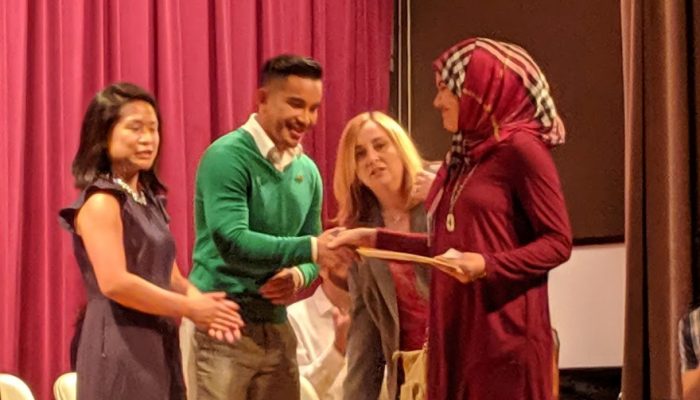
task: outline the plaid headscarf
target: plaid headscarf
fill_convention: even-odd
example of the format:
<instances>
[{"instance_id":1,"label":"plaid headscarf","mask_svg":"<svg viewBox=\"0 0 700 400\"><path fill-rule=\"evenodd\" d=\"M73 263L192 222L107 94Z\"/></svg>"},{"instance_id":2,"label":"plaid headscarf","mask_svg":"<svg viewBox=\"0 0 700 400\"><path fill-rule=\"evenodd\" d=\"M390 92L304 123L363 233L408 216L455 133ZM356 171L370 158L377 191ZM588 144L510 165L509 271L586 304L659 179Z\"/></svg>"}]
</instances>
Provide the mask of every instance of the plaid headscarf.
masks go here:
<instances>
[{"instance_id":1,"label":"plaid headscarf","mask_svg":"<svg viewBox=\"0 0 700 400\"><path fill-rule=\"evenodd\" d=\"M538 137L552 148L565 142L565 128L557 113L546 78L533 60L525 50L515 45L484 38L471 38L457 44L446 51L434 62L433 66L440 79L459 99L458 131L453 135L451 148L446 157L448 173L443 185L433 197L428 199L428 227L430 239L434 231L434 213L443 195L446 185L462 171L469 170L486 153L515 132L528 132Z\"/></svg>"},{"instance_id":2,"label":"plaid headscarf","mask_svg":"<svg viewBox=\"0 0 700 400\"><path fill-rule=\"evenodd\" d=\"M481 156L489 149L516 131L526 131L538 136L551 147L564 143L565 131L562 121L558 116L545 76L525 50L515 45L484 38L472 38L459 43L446 51L432 64L440 78L460 100L458 132L453 135L452 148L446 159L448 165L461 164L464 160L468 164Z\"/></svg>"}]
</instances>

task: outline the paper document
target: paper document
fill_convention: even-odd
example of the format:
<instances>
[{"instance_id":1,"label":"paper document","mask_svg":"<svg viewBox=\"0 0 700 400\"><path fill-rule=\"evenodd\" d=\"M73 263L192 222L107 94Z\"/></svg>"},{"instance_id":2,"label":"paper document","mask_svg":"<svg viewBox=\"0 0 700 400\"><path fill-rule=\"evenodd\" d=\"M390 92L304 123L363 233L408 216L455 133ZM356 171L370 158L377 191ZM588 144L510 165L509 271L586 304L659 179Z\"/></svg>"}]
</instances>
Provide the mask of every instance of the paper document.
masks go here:
<instances>
[{"instance_id":1,"label":"paper document","mask_svg":"<svg viewBox=\"0 0 700 400\"><path fill-rule=\"evenodd\" d=\"M453 277L463 283L469 282L471 280L469 276L463 273L461 269L451 264L434 258L417 255L410 253L398 252L365 247L360 247L356 249L358 254L366 257L377 258L387 260L401 261L410 262L427 265L437 268Z\"/></svg>"}]
</instances>

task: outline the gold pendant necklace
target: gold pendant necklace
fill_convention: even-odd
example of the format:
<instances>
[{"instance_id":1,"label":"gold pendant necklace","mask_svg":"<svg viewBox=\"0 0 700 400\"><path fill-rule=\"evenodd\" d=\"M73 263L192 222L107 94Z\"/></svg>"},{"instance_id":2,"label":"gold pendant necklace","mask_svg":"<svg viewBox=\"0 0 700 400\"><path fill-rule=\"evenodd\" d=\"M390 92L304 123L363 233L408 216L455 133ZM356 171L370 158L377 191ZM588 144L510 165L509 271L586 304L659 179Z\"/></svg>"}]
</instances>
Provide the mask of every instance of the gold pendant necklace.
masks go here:
<instances>
[{"instance_id":1,"label":"gold pendant necklace","mask_svg":"<svg viewBox=\"0 0 700 400\"><path fill-rule=\"evenodd\" d=\"M448 213L445 222L445 226L447 231L451 233L455 230L456 226L456 222L454 212L454 207L464 187L467 182L471 177L478 166L478 162L469 172L459 185L454 187L450 197Z\"/></svg>"},{"instance_id":2,"label":"gold pendant necklace","mask_svg":"<svg viewBox=\"0 0 700 400\"><path fill-rule=\"evenodd\" d=\"M449 212L446 218L446 228L448 232L453 232L455 228L455 220L453 212Z\"/></svg>"}]
</instances>

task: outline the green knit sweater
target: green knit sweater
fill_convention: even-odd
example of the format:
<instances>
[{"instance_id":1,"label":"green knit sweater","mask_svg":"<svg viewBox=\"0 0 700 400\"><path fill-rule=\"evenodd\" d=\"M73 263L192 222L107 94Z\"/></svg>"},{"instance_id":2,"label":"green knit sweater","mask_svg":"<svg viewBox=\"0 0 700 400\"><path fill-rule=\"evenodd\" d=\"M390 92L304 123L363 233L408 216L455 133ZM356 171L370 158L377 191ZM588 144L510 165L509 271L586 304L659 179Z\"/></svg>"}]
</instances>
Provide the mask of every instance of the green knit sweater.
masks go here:
<instances>
[{"instance_id":1,"label":"green knit sweater","mask_svg":"<svg viewBox=\"0 0 700 400\"><path fill-rule=\"evenodd\" d=\"M203 155L197 171L195 195L195 211L196 239L193 256L193 269L189 278L201 291L224 291L241 306L241 313L245 320L253 322L283 322L287 319L285 306L275 306L258 294L259 287L281 268L299 266L308 285L317 277L318 269L312 262L311 237L321 232L322 183L318 169L311 159L305 155L298 156L281 172L262 156L250 134L240 128L213 142Z\"/></svg>"}]
</instances>

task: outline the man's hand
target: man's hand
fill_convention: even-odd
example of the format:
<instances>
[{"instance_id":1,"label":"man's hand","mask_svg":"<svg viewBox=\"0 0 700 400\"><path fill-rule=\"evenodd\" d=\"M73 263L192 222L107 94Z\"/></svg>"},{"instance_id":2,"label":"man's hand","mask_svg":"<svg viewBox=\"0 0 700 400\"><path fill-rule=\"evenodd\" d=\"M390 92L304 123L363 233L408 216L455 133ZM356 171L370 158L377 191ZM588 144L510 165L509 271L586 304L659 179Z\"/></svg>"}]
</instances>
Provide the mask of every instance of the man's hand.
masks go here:
<instances>
[{"instance_id":1,"label":"man's hand","mask_svg":"<svg viewBox=\"0 0 700 400\"><path fill-rule=\"evenodd\" d=\"M346 312L336 307L332 309L333 322L335 333L334 345L339 352L344 355L346 354L347 338L348 332L351 321L350 315Z\"/></svg>"},{"instance_id":2,"label":"man's hand","mask_svg":"<svg viewBox=\"0 0 700 400\"><path fill-rule=\"evenodd\" d=\"M320 268L325 269L328 273L329 279L338 286L347 290L347 279L349 267L356 258L356 254L351 248L345 247L340 247L333 249L329 248L329 243L338 235L342 233L342 229L333 229L325 232L317 238L317 243L318 255L317 262Z\"/></svg>"},{"instance_id":3,"label":"man's hand","mask_svg":"<svg viewBox=\"0 0 700 400\"><path fill-rule=\"evenodd\" d=\"M297 274L292 268L284 268L262 285L258 292L265 298L275 305L286 305L291 303L296 292L300 285L295 281Z\"/></svg>"},{"instance_id":4,"label":"man's hand","mask_svg":"<svg viewBox=\"0 0 700 400\"><path fill-rule=\"evenodd\" d=\"M422 170L417 172L412 188L410 196L413 202L417 203L421 203L425 201L428 195L429 191L436 176L434 173L424 170Z\"/></svg>"}]
</instances>

